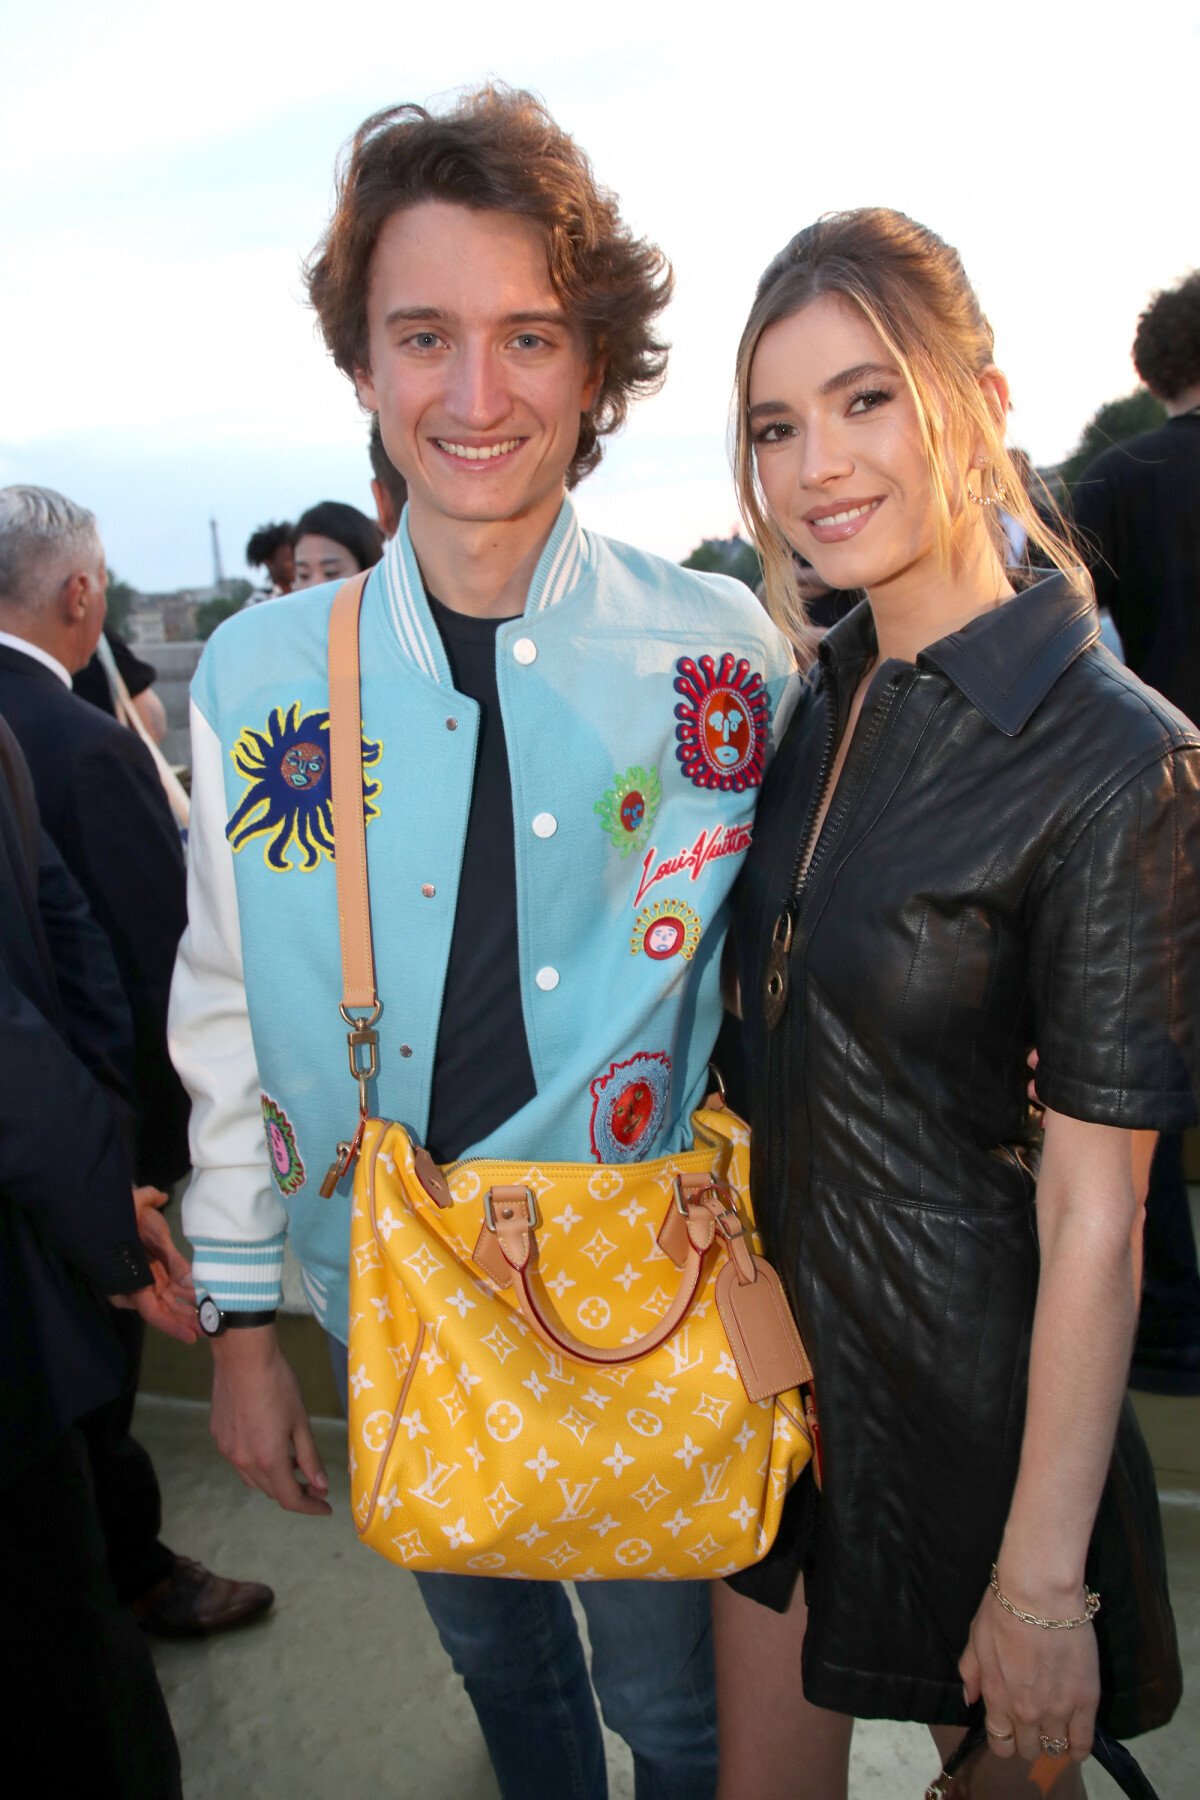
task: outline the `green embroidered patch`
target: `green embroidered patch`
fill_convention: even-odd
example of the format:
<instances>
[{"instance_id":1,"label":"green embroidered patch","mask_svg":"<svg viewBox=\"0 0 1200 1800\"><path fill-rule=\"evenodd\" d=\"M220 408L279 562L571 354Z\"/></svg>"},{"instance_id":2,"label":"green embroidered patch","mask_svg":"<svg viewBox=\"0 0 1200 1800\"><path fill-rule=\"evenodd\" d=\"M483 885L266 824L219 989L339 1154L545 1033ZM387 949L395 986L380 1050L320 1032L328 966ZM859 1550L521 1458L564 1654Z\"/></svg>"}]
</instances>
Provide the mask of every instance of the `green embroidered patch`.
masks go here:
<instances>
[{"instance_id":1,"label":"green embroidered patch","mask_svg":"<svg viewBox=\"0 0 1200 1800\"><path fill-rule=\"evenodd\" d=\"M658 770L633 766L622 775L614 775L614 784L593 807L613 845L620 850L622 857L642 848L648 838L661 803L662 791Z\"/></svg>"},{"instance_id":2,"label":"green embroidered patch","mask_svg":"<svg viewBox=\"0 0 1200 1800\"><path fill-rule=\"evenodd\" d=\"M285 1112L269 1095L262 1093L260 1097L272 1175L281 1194L288 1197L302 1186L306 1177L305 1167L299 1153L293 1127Z\"/></svg>"}]
</instances>

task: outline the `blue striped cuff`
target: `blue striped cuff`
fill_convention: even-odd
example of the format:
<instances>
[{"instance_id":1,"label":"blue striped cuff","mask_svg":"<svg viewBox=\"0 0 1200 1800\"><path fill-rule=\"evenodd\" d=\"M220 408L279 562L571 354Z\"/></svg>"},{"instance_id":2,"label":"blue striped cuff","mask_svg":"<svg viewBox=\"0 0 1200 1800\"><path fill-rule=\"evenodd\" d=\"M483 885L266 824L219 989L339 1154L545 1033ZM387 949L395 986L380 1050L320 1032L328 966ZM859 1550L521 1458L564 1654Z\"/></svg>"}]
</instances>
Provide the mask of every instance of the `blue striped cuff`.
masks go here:
<instances>
[{"instance_id":1,"label":"blue striped cuff","mask_svg":"<svg viewBox=\"0 0 1200 1800\"><path fill-rule=\"evenodd\" d=\"M204 1238L193 1239L193 1281L198 1294L208 1293L222 1311L252 1311L279 1307L282 1297L282 1277L285 1232L258 1243Z\"/></svg>"}]
</instances>

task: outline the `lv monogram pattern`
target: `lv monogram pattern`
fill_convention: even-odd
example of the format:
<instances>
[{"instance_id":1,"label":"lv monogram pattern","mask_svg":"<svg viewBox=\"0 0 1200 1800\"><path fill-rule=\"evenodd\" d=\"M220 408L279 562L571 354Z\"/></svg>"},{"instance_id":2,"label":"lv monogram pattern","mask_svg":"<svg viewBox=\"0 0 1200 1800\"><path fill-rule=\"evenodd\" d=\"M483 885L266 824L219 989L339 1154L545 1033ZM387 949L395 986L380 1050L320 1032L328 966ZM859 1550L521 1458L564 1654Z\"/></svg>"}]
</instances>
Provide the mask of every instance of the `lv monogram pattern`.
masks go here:
<instances>
[{"instance_id":1,"label":"lv monogram pattern","mask_svg":"<svg viewBox=\"0 0 1200 1800\"><path fill-rule=\"evenodd\" d=\"M548 1579L711 1578L759 1560L774 1538L785 1494L812 1454L796 1391L755 1404L747 1399L712 1295L722 1256L709 1251L696 1299L668 1342L638 1361L599 1367L569 1358L547 1347L519 1313L511 1289L500 1289L472 1259L490 1186L516 1183L532 1190L540 1212L537 1279L571 1335L605 1349L642 1336L665 1314L681 1273L656 1243L679 1174L708 1171L736 1188L743 1222L749 1226L747 1129L730 1113L706 1110L696 1115L698 1147L706 1133L716 1144L631 1168L573 1164L461 1163L446 1170L454 1205L440 1209L420 1184L406 1132L396 1124L369 1121L354 1184L349 1357L351 1474L355 1522L362 1540L385 1557L416 1569Z\"/></svg>"}]
</instances>

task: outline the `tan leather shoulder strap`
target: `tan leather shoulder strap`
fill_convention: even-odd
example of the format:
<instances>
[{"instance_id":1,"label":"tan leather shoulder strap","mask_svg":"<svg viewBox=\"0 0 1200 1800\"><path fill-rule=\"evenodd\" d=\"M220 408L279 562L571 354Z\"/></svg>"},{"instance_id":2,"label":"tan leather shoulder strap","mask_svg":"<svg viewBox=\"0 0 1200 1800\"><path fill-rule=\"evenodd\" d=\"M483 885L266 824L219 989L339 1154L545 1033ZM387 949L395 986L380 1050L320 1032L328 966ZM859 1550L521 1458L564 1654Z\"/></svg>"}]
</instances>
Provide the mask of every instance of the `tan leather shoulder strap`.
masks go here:
<instances>
[{"instance_id":1,"label":"tan leather shoulder strap","mask_svg":"<svg viewBox=\"0 0 1200 1800\"><path fill-rule=\"evenodd\" d=\"M367 572L344 583L335 597L329 619L329 746L337 896L343 984L342 1009L374 1009L378 1006L371 929L363 789L361 692L359 652L359 616Z\"/></svg>"}]
</instances>

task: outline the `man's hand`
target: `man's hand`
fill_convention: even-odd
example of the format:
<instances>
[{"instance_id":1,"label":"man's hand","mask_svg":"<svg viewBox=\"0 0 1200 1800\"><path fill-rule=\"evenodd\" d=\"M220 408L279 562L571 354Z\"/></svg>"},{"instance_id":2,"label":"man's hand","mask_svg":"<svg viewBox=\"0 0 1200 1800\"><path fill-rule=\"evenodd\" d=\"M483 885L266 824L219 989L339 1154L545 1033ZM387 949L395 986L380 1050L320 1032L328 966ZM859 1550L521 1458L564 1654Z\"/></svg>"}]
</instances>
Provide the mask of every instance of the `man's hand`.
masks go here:
<instances>
[{"instance_id":1,"label":"man's hand","mask_svg":"<svg viewBox=\"0 0 1200 1800\"><path fill-rule=\"evenodd\" d=\"M133 1193L139 1237L152 1265L160 1265L176 1292L188 1304L194 1308L195 1296L189 1262L174 1242L170 1229L160 1210L167 1204L168 1195L152 1186L134 1188Z\"/></svg>"},{"instance_id":2,"label":"man's hand","mask_svg":"<svg viewBox=\"0 0 1200 1800\"><path fill-rule=\"evenodd\" d=\"M246 1485L260 1489L286 1510L319 1516L332 1513L326 1499L328 1480L312 1432L295 1374L282 1354L273 1324L227 1332L212 1342L214 1371L211 1433L221 1454L230 1462Z\"/></svg>"},{"instance_id":3,"label":"man's hand","mask_svg":"<svg viewBox=\"0 0 1200 1800\"><path fill-rule=\"evenodd\" d=\"M151 1185L133 1189L138 1233L150 1264L153 1284L130 1294L109 1297L114 1306L137 1311L149 1325L186 1344L194 1343L200 1335L195 1316L195 1297L189 1264L172 1239L169 1227L158 1209L166 1205L168 1196Z\"/></svg>"}]
</instances>

